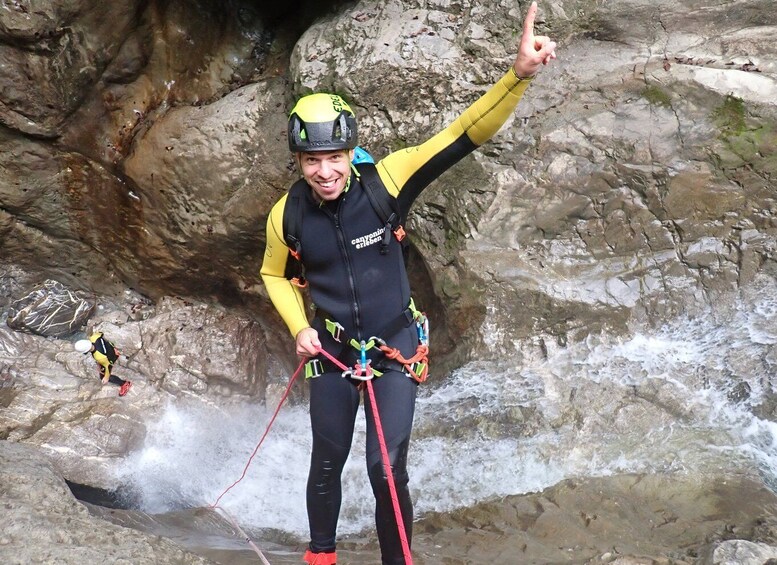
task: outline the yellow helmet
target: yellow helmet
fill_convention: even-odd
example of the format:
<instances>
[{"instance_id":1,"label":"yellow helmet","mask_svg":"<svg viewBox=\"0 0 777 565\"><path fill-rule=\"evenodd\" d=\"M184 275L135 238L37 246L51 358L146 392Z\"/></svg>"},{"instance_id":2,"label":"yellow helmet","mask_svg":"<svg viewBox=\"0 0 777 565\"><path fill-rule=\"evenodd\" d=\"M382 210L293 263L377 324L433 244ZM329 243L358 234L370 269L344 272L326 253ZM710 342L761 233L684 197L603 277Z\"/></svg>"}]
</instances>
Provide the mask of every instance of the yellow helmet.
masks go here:
<instances>
[{"instance_id":1,"label":"yellow helmet","mask_svg":"<svg viewBox=\"0 0 777 565\"><path fill-rule=\"evenodd\" d=\"M355 115L349 106L339 95L323 93L316 93L301 98L291 111L288 126L289 149L293 152L304 152L329 151L355 148L358 142Z\"/></svg>"}]
</instances>

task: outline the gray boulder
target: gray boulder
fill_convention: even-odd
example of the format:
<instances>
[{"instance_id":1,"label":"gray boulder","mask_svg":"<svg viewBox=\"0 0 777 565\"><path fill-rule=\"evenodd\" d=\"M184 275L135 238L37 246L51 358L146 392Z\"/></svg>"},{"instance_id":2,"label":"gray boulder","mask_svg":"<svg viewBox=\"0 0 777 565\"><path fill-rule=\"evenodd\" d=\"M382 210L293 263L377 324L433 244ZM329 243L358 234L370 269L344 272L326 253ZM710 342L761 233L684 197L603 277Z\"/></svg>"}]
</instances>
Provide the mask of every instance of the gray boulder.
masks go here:
<instances>
[{"instance_id":1,"label":"gray boulder","mask_svg":"<svg viewBox=\"0 0 777 565\"><path fill-rule=\"evenodd\" d=\"M65 337L72 334L84 325L94 311L95 301L82 292L72 291L57 281L53 280L48 280L32 289L26 296L13 302L10 307L7 320L7 324L10 328L49 337Z\"/></svg>"},{"instance_id":2,"label":"gray boulder","mask_svg":"<svg viewBox=\"0 0 777 565\"><path fill-rule=\"evenodd\" d=\"M731 540L720 543L714 550L711 558L707 562L713 565L771 565L777 562L777 548L761 543L756 543L744 540Z\"/></svg>"}]
</instances>

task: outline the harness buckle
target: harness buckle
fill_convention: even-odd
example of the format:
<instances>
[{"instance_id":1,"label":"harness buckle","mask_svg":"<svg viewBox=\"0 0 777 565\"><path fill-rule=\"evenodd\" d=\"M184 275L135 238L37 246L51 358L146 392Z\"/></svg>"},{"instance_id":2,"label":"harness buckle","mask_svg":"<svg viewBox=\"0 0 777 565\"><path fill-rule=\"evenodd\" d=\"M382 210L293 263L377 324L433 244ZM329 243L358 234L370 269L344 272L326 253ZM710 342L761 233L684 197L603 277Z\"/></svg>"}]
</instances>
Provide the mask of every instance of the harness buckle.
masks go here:
<instances>
[{"instance_id":1,"label":"harness buckle","mask_svg":"<svg viewBox=\"0 0 777 565\"><path fill-rule=\"evenodd\" d=\"M420 384L425 382L428 376L428 363L421 361L420 361L404 366L404 371L407 377L410 378Z\"/></svg>"},{"instance_id":2,"label":"harness buckle","mask_svg":"<svg viewBox=\"0 0 777 565\"><path fill-rule=\"evenodd\" d=\"M333 321L329 319L324 319L327 331L332 335L333 339L339 343L341 343L341 338L345 328L338 322Z\"/></svg>"},{"instance_id":3,"label":"harness buckle","mask_svg":"<svg viewBox=\"0 0 777 565\"><path fill-rule=\"evenodd\" d=\"M379 346L387 346L387 342L383 339L377 336L373 336L369 338L370 342L375 342Z\"/></svg>"},{"instance_id":4,"label":"harness buckle","mask_svg":"<svg viewBox=\"0 0 777 565\"><path fill-rule=\"evenodd\" d=\"M315 358L305 364L305 379L315 378L319 376L325 372L324 370L323 363L319 359Z\"/></svg>"},{"instance_id":5,"label":"harness buckle","mask_svg":"<svg viewBox=\"0 0 777 565\"><path fill-rule=\"evenodd\" d=\"M289 247L289 252L294 258L296 260L301 262L301 243L297 238L292 238L293 240L294 247Z\"/></svg>"}]
</instances>

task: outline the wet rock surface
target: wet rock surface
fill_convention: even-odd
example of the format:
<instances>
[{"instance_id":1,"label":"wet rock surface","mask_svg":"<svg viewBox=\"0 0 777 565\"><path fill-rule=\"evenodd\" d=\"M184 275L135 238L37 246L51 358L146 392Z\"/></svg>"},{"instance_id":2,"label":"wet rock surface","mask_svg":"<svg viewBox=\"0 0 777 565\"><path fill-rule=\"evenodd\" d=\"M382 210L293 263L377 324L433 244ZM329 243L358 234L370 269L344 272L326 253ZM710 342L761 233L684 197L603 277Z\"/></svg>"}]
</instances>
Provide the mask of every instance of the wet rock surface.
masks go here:
<instances>
[{"instance_id":1,"label":"wet rock surface","mask_svg":"<svg viewBox=\"0 0 777 565\"><path fill-rule=\"evenodd\" d=\"M760 565L777 554L777 496L747 476L629 475L565 481L542 492L484 503L459 514L428 515L415 524L414 562L420 565L516 563L547 565L558 563L606 563L631 564ZM102 508L78 502L70 492L52 460L36 448L2 440L0 444L0 469L4 478L2 490L6 510L0 520L4 530L0 542L0 556L4 563L15 564L49 561L66 564L107 561L114 563L221 563L225 565L251 564L259 560L229 520L211 509L201 508L154 516L140 512ZM251 538L270 561L277 565L298 563L305 544L265 533L251 533ZM355 565L378 564L376 543L353 535L340 543L339 559Z\"/></svg>"},{"instance_id":2,"label":"wet rock surface","mask_svg":"<svg viewBox=\"0 0 777 565\"><path fill-rule=\"evenodd\" d=\"M36 522L34 529L10 528L0 549L15 564L43 554L66 564L95 555L131 555L135 563L147 558L156 563L185 551L225 564L255 563L257 557L227 518L203 506L156 515L116 507L132 507L132 493L124 491L115 474L116 465L143 445L147 423L155 421L167 405L185 399L229 408L231 402L249 401L274 406L293 367L266 353L281 344L253 347L265 337L256 323L202 303L172 298L153 303L129 292L122 301L101 302L89 323L113 336L125 355L116 365L116 373L137 383L128 396L119 398L113 385L100 386L93 361L72 350L73 339L57 339L0 329L2 384L0 388L0 452L14 486L4 491L14 511L6 518L14 523ZM503 497L444 513L424 513L415 524L414 562L421 564L559 563L710 564L763 564L757 560L777 552L777 498L753 472L738 471L731 456L697 469L688 461L686 470L565 480L536 494ZM703 432L671 424L688 420L696 408L685 406L669 383L653 379L628 386L602 381L592 388L565 378L567 367L553 364L545 380L546 397L556 397L557 410L541 404L490 413L460 405L445 418L426 416L417 425L416 441L433 432L429 426L449 428L448 442L463 441L474 434L497 437L531 436L576 427L595 434L627 437L642 426L667 426L674 441L687 434L698 434L696 441L717 441ZM70 515L82 516L63 480L114 492L121 500L111 508L87 505L92 516L82 524L93 540L88 556L79 548L81 522ZM249 533L274 564L297 563L306 541L281 531L263 530ZM375 565L378 550L372 531L343 537L339 552L348 563ZM766 360L732 350L724 363L743 372L758 372L757 367L747 369L742 359L756 365ZM14 480L29 464L36 468L42 484ZM720 367L720 375L705 374L715 388L730 380L726 365ZM39 502L37 489L49 489L56 482L55 501ZM138 542L137 530L156 537L152 548ZM131 530L95 527L98 518ZM657 467L677 446L654 454ZM584 448L573 444L548 447L549 451ZM290 402L302 401L305 391L298 387ZM183 552L179 563L198 563L196 559ZM38 537L35 528L50 529L48 537ZM418 496L428 496L422 484ZM86 498L84 487L74 490ZM256 375L275 375L264 381ZM54 543L51 532L61 532ZM45 518L36 515L46 508Z\"/></svg>"},{"instance_id":3,"label":"wet rock surface","mask_svg":"<svg viewBox=\"0 0 777 565\"><path fill-rule=\"evenodd\" d=\"M60 563L65 565L103 562L143 564L205 564L214 562L189 552L159 536L126 529L91 516L86 508L74 498L52 461L36 448L16 442L0 441L0 463L3 479L0 489L3 497L2 530L0 537L0 559L3 563L18 565L30 563Z\"/></svg>"}]
</instances>

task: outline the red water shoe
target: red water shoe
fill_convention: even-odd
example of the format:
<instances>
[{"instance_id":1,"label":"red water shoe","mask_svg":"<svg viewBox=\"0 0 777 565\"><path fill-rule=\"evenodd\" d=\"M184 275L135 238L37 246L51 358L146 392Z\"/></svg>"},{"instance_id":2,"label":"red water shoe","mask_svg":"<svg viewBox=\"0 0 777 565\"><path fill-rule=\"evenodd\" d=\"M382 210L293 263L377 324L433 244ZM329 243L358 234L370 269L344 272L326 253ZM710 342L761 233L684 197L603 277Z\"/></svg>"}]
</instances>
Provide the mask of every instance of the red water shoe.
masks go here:
<instances>
[{"instance_id":1,"label":"red water shoe","mask_svg":"<svg viewBox=\"0 0 777 565\"><path fill-rule=\"evenodd\" d=\"M308 549L304 555L303 559L307 564L312 565L336 565L336 552L326 553L314 553L309 550Z\"/></svg>"}]
</instances>

